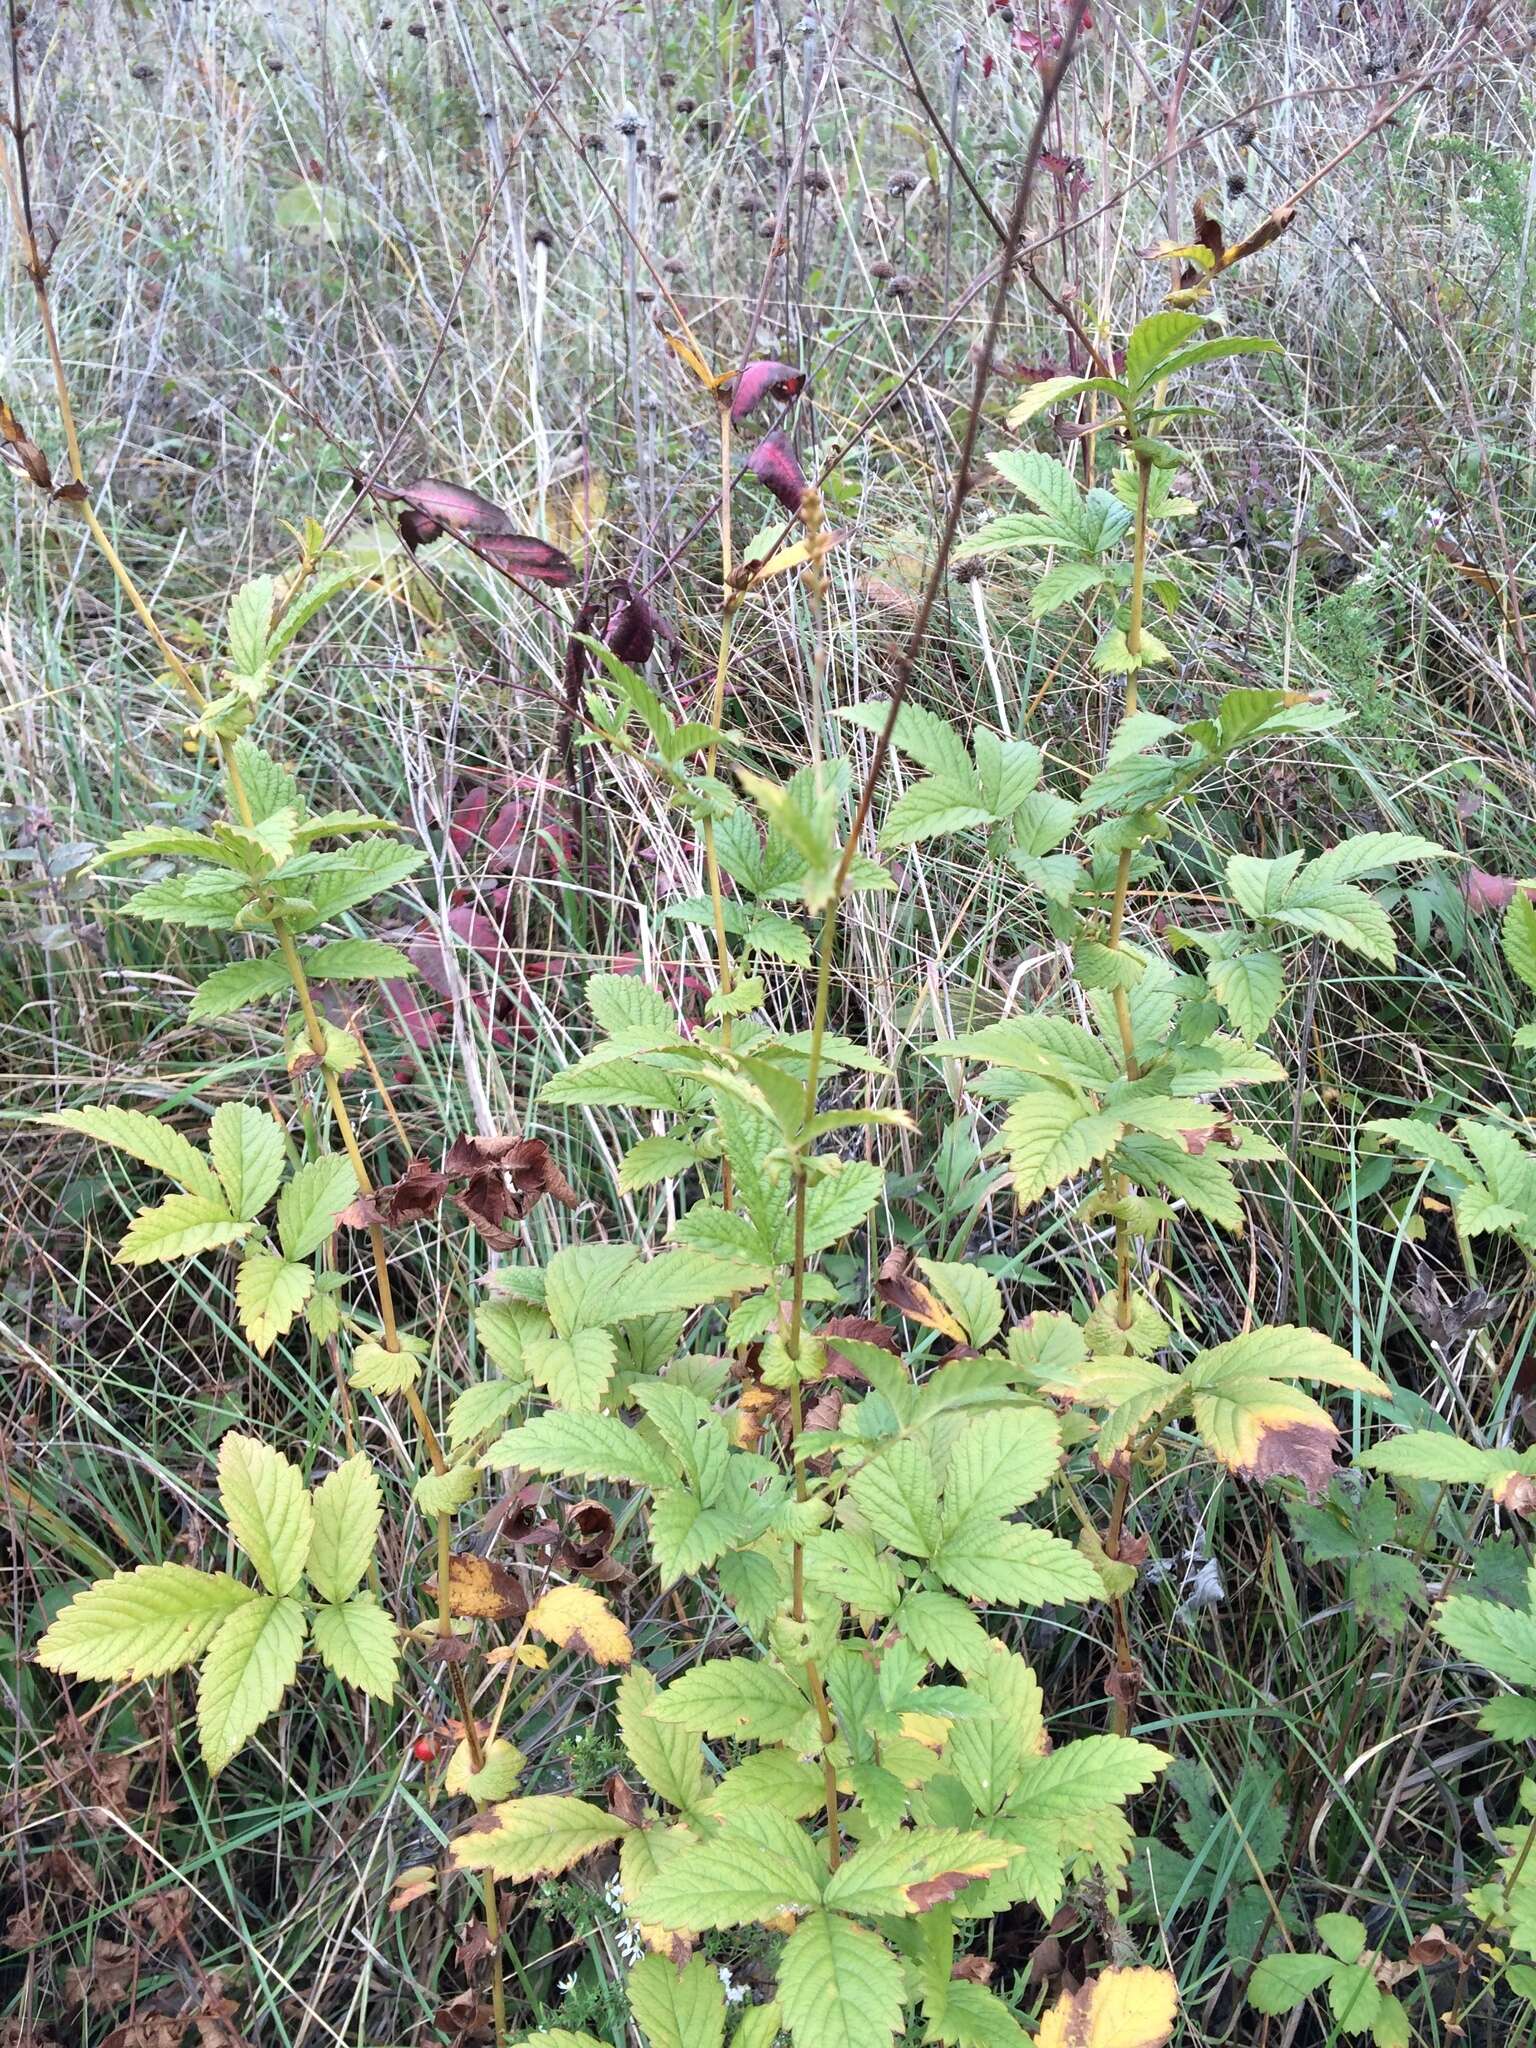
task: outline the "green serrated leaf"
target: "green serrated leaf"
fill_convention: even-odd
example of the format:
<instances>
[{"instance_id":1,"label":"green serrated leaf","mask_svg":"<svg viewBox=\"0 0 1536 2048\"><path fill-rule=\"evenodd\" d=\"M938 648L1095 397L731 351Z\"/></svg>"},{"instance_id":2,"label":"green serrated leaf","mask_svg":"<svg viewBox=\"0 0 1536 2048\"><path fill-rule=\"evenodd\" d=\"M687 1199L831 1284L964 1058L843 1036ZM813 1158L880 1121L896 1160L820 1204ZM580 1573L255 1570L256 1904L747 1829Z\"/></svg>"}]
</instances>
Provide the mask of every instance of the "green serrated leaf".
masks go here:
<instances>
[{"instance_id":1,"label":"green serrated leaf","mask_svg":"<svg viewBox=\"0 0 1536 2048\"><path fill-rule=\"evenodd\" d=\"M597 1414L617 1361L617 1346L610 1331L597 1328L582 1328L565 1337L530 1338L523 1349L529 1372L559 1406L571 1413Z\"/></svg>"},{"instance_id":2,"label":"green serrated leaf","mask_svg":"<svg viewBox=\"0 0 1536 2048\"><path fill-rule=\"evenodd\" d=\"M1006 1149L1014 1177L1014 1195L1021 1208L1029 1205L1063 1182L1081 1175L1109 1153L1122 1127L1114 1115L1094 1111L1073 1096L1053 1089L1022 1095L1011 1106L997 1142Z\"/></svg>"},{"instance_id":3,"label":"green serrated leaf","mask_svg":"<svg viewBox=\"0 0 1536 2048\"><path fill-rule=\"evenodd\" d=\"M849 1486L850 1499L878 1539L910 1556L931 1558L939 1540L941 1527L936 1474L927 1450L912 1438L900 1438L857 1472Z\"/></svg>"},{"instance_id":4,"label":"green serrated leaf","mask_svg":"<svg viewBox=\"0 0 1536 2048\"><path fill-rule=\"evenodd\" d=\"M1068 1543L1044 1530L972 1511L948 1523L933 1565L945 1583L964 1596L1017 1606L1054 1604L1069 1600L1091 1600L1102 1596L1102 1583L1092 1563Z\"/></svg>"},{"instance_id":5,"label":"green serrated leaf","mask_svg":"<svg viewBox=\"0 0 1536 2048\"><path fill-rule=\"evenodd\" d=\"M225 1573L203 1573L173 1562L123 1570L78 1592L59 1613L37 1646L36 1659L44 1668L85 1679L126 1681L156 1678L184 1667L200 1656L226 1618L259 1595Z\"/></svg>"},{"instance_id":6,"label":"green serrated leaf","mask_svg":"<svg viewBox=\"0 0 1536 2048\"><path fill-rule=\"evenodd\" d=\"M1516 888L1509 902L1501 927L1501 944L1505 959L1511 970L1531 991L1536 992L1536 906L1524 885Z\"/></svg>"},{"instance_id":7,"label":"green serrated leaf","mask_svg":"<svg viewBox=\"0 0 1536 2048\"><path fill-rule=\"evenodd\" d=\"M360 1585L372 1557L381 1520L382 1500L378 1480L366 1455L359 1452L337 1467L312 1493L313 1528L306 1568L311 1585L325 1601L344 1603Z\"/></svg>"},{"instance_id":8,"label":"green serrated leaf","mask_svg":"<svg viewBox=\"0 0 1536 2048\"><path fill-rule=\"evenodd\" d=\"M746 1737L761 1742L777 1741L792 1733L808 1713L808 1703L784 1672L748 1657L720 1657L707 1660L670 1683L655 1699L650 1710L656 1720L708 1736Z\"/></svg>"},{"instance_id":9,"label":"green serrated leaf","mask_svg":"<svg viewBox=\"0 0 1536 2048\"><path fill-rule=\"evenodd\" d=\"M620 1193L629 1193L649 1187L688 1171L698 1165L701 1156L696 1145L667 1135L654 1135L638 1141L625 1154L619 1168L618 1185Z\"/></svg>"},{"instance_id":10,"label":"green serrated leaf","mask_svg":"<svg viewBox=\"0 0 1536 2048\"><path fill-rule=\"evenodd\" d=\"M817 1909L804 1917L786 1942L779 1961L778 1998L795 2048L887 2048L903 2022L903 1975L898 1959L876 1934L839 1914Z\"/></svg>"},{"instance_id":11,"label":"green serrated leaf","mask_svg":"<svg viewBox=\"0 0 1536 2048\"><path fill-rule=\"evenodd\" d=\"M237 1242L250 1232L251 1223L232 1218L222 1199L190 1194L174 1194L156 1205L137 1212L113 1255L118 1264L134 1266L177 1260Z\"/></svg>"},{"instance_id":12,"label":"green serrated leaf","mask_svg":"<svg viewBox=\"0 0 1536 2048\"><path fill-rule=\"evenodd\" d=\"M1261 2013L1277 2015L1290 2011L1331 1978L1337 1965L1331 1957L1299 1954L1274 1954L1260 1959L1247 1987L1247 2001Z\"/></svg>"},{"instance_id":13,"label":"green serrated leaf","mask_svg":"<svg viewBox=\"0 0 1536 2048\"><path fill-rule=\"evenodd\" d=\"M672 1488L677 1482L677 1473L641 1435L611 1415L569 1415L552 1409L507 1433L491 1446L481 1463L493 1470L518 1469L541 1474L629 1483L656 1489Z\"/></svg>"},{"instance_id":14,"label":"green serrated leaf","mask_svg":"<svg viewBox=\"0 0 1536 2048\"><path fill-rule=\"evenodd\" d=\"M650 1711L659 1691L654 1677L642 1667L634 1665L622 1677L617 1692L617 1714L620 1737L626 1753L652 1792L663 1802L686 1813L701 1801L705 1784L702 1747L697 1737L689 1731L657 1721Z\"/></svg>"},{"instance_id":15,"label":"green serrated leaf","mask_svg":"<svg viewBox=\"0 0 1536 2048\"><path fill-rule=\"evenodd\" d=\"M242 1220L253 1220L275 1193L284 1169L283 1132L273 1115L249 1103L229 1103L218 1109L210 1124L209 1153L225 1194L230 1213Z\"/></svg>"},{"instance_id":16,"label":"green serrated leaf","mask_svg":"<svg viewBox=\"0 0 1536 2048\"><path fill-rule=\"evenodd\" d=\"M734 1814L710 1839L666 1858L630 1905L643 1921L693 1933L748 1924L816 1903L826 1877L812 1842L791 1818L767 1807Z\"/></svg>"},{"instance_id":17,"label":"green serrated leaf","mask_svg":"<svg viewBox=\"0 0 1536 2048\"><path fill-rule=\"evenodd\" d=\"M268 636L276 592L275 580L264 574L243 584L231 599L226 618L228 657L232 670L242 678L257 679L264 673L267 663Z\"/></svg>"},{"instance_id":18,"label":"green serrated leaf","mask_svg":"<svg viewBox=\"0 0 1536 2048\"><path fill-rule=\"evenodd\" d=\"M1001 1516L1009 1514L1044 1490L1060 1467L1062 1451L1059 1421L1044 1408L1006 1410L978 1417L964 1428L950 1448L943 1482L944 1527L956 1526L969 1515Z\"/></svg>"},{"instance_id":19,"label":"green serrated leaf","mask_svg":"<svg viewBox=\"0 0 1536 2048\"><path fill-rule=\"evenodd\" d=\"M308 1258L333 1234L339 1215L355 1199L359 1187L349 1159L341 1155L325 1155L298 1168L283 1188L277 1204L277 1232L285 1258L297 1262Z\"/></svg>"},{"instance_id":20,"label":"green serrated leaf","mask_svg":"<svg viewBox=\"0 0 1536 2048\"><path fill-rule=\"evenodd\" d=\"M348 1384L357 1389L382 1396L402 1392L415 1385L420 1376L420 1362L416 1352L403 1347L392 1352L383 1343L373 1340L364 1340L355 1347L348 1370Z\"/></svg>"},{"instance_id":21,"label":"green serrated leaf","mask_svg":"<svg viewBox=\"0 0 1536 2048\"><path fill-rule=\"evenodd\" d=\"M249 1558L264 1586L275 1595L292 1593L303 1575L313 1533L313 1509L298 1469L260 1440L231 1430L220 1444L218 1466L220 1495L232 1537Z\"/></svg>"},{"instance_id":22,"label":"green serrated leaf","mask_svg":"<svg viewBox=\"0 0 1536 2048\"><path fill-rule=\"evenodd\" d=\"M236 1279L236 1301L242 1329L258 1354L264 1355L292 1326L314 1289L314 1272L307 1263L291 1263L264 1249L251 1249L244 1255Z\"/></svg>"},{"instance_id":23,"label":"green serrated leaf","mask_svg":"<svg viewBox=\"0 0 1536 2048\"><path fill-rule=\"evenodd\" d=\"M325 945L305 955L304 964L308 977L315 981L408 979L416 974L414 963L397 948L369 939L346 939Z\"/></svg>"},{"instance_id":24,"label":"green serrated leaf","mask_svg":"<svg viewBox=\"0 0 1536 2048\"><path fill-rule=\"evenodd\" d=\"M343 1681L385 1702L392 1699L398 1672L397 1634L393 1621L371 1593L359 1593L340 1604L323 1604L315 1609L310 1622L315 1649L329 1669Z\"/></svg>"},{"instance_id":25,"label":"green serrated leaf","mask_svg":"<svg viewBox=\"0 0 1536 2048\"><path fill-rule=\"evenodd\" d=\"M289 990L291 986L286 967L281 958L272 957L238 962L216 970L199 984L189 1005L188 1021L197 1022L226 1017L249 1005Z\"/></svg>"},{"instance_id":26,"label":"green serrated leaf","mask_svg":"<svg viewBox=\"0 0 1536 2048\"><path fill-rule=\"evenodd\" d=\"M579 1799L550 1795L536 1795L491 1806L451 1842L447 1859L457 1870L488 1871L498 1878L521 1883L535 1877L558 1875L594 1850L624 1835L627 1823Z\"/></svg>"},{"instance_id":27,"label":"green serrated leaf","mask_svg":"<svg viewBox=\"0 0 1536 2048\"><path fill-rule=\"evenodd\" d=\"M304 1609L292 1597L259 1596L236 1610L220 1626L209 1645L200 1671L198 1689L198 1723L201 1752L211 1774L217 1775L269 1715L275 1711L296 1674L305 1634Z\"/></svg>"},{"instance_id":28,"label":"green serrated leaf","mask_svg":"<svg viewBox=\"0 0 1536 2048\"><path fill-rule=\"evenodd\" d=\"M644 1957L630 1970L625 1987L631 2011L646 2036L647 2048L722 2048L725 2029L725 1999L718 1970L701 1955L694 1955L680 1971L670 1957L653 1954Z\"/></svg>"},{"instance_id":29,"label":"green serrated leaf","mask_svg":"<svg viewBox=\"0 0 1536 2048\"><path fill-rule=\"evenodd\" d=\"M36 1118L37 1123L89 1136L155 1168L179 1185L184 1191L222 1204L222 1189L209 1161L187 1139L159 1119L138 1111L106 1106L86 1109L72 1109Z\"/></svg>"},{"instance_id":30,"label":"green serrated leaf","mask_svg":"<svg viewBox=\"0 0 1536 2048\"><path fill-rule=\"evenodd\" d=\"M1127 383L1138 392L1158 377L1161 367L1206 327L1204 315L1165 309L1151 315L1138 323L1131 333L1126 346L1124 375Z\"/></svg>"},{"instance_id":31,"label":"green serrated leaf","mask_svg":"<svg viewBox=\"0 0 1536 2048\"><path fill-rule=\"evenodd\" d=\"M1529 1608L1517 1609L1459 1593L1446 1600L1436 1613L1433 1624L1437 1632L1463 1657L1517 1686L1536 1687L1536 1617Z\"/></svg>"},{"instance_id":32,"label":"green serrated leaf","mask_svg":"<svg viewBox=\"0 0 1536 2048\"><path fill-rule=\"evenodd\" d=\"M465 1505L475 1492L478 1483L477 1470L474 1466L453 1466L442 1472L427 1472L418 1477L413 1488L413 1500L423 1513L435 1516L452 1515Z\"/></svg>"}]
</instances>

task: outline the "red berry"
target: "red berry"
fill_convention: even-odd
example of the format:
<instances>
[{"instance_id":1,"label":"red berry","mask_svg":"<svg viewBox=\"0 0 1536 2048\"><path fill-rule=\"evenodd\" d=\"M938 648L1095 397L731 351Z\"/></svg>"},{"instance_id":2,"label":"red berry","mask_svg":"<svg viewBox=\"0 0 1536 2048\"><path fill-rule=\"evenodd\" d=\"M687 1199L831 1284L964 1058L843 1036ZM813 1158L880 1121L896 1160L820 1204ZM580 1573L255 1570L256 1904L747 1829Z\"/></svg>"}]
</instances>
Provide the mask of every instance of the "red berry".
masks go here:
<instances>
[{"instance_id":1,"label":"red berry","mask_svg":"<svg viewBox=\"0 0 1536 2048\"><path fill-rule=\"evenodd\" d=\"M437 1753L437 1745L430 1736L423 1735L413 1740L411 1754L417 1761L425 1764L435 1760Z\"/></svg>"}]
</instances>

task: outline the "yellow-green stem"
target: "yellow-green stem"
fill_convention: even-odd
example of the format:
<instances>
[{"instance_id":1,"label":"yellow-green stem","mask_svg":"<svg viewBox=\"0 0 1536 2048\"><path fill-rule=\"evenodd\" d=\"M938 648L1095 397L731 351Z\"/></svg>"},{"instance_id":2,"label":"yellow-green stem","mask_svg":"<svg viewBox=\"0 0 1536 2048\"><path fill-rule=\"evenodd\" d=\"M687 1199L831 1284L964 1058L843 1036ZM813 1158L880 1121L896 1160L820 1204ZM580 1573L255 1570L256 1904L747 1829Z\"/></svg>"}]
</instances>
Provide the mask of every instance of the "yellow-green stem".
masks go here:
<instances>
[{"instance_id":1,"label":"yellow-green stem","mask_svg":"<svg viewBox=\"0 0 1536 2048\"><path fill-rule=\"evenodd\" d=\"M1124 717L1133 717L1138 707L1137 665L1142 654L1148 542L1148 504L1151 462L1138 454L1131 588L1125 646L1132 663L1125 685ZM1117 1685L1112 1704L1112 1727L1115 1734L1127 1734L1130 1721L1129 1695L1135 1668L1124 1601L1117 1596L1111 1603ZM1132 1286L1136 1238L1121 1215L1115 1225L1116 1321L1119 1329L1130 1330L1134 1319ZM1106 939L1106 949L1117 954L1121 949L1134 850L1127 846L1119 854ZM1139 1077L1134 1028L1126 988L1116 985L1112 999L1127 1078L1133 1081ZM1130 1480L1124 1475L1117 1482L1106 1549L1112 1558L1117 1555L1129 1498ZM1115 1175L1112 1189L1119 1204L1129 1199L1129 1183L1125 1175Z\"/></svg>"},{"instance_id":2,"label":"yellow-green stem","mask_svg":"<svg viewBox=\"0 0 1536 2048\"><path fill-rule=\"evenodd\" d=\"M815 1117L821 1059L829 1009L830 980L838 927L841 896L851 862L854 834L850 833L824 913L818 946L814 1002L801 1121L802 1135ZM790 1360L798 1362L802 1347L805 1297L808 1176L802 1149L797 1145L794 1166L794 1225L791 1312L786 1348ZM818 1668L809 1658L805 1667L822 1737L822 1765L829 1868L837 1869L840 1859L836 1769L829 1751L837 1731ZM812 547L806 576L818 630L818 654L825 641L824 603L825 585L815 544L821 533L822 513L820 494L811 489L802 503L802 513ZM792 1465L797 1501L809 1497L805 1463L800 1446L804 1416L799 1378L791 1387ZM804 1621L804 1547L797 1542L792 1547L792 1615L797 1624Z\"/></svg>"},{"instance_id":3,"label":"yellow-green stem","mask_svg":"<svg viewBox=\"0 0 1536 2048\"><path fill-rule=\"evenodd\" d=\"M718 734L723 720L733 622L738 599L730 584L732 566L731 463L732 430L729 406L720 404L720 499L719 526L722 562L722 612L709 724ZM706 815L702 827L707 889L712 910L719 993L727 997L734 986L734 968L725 921L724 902L713 817ZM728 1159L721 1158L721 1201L726 1210L733 1205L732 1175ZM718 761L718 741L711 741L706 753L706 774L713 779ZM721 1045L728 1050L732 1040L732 1020L728 1013L721 1018Z\"/></svg>"}]
</instances>

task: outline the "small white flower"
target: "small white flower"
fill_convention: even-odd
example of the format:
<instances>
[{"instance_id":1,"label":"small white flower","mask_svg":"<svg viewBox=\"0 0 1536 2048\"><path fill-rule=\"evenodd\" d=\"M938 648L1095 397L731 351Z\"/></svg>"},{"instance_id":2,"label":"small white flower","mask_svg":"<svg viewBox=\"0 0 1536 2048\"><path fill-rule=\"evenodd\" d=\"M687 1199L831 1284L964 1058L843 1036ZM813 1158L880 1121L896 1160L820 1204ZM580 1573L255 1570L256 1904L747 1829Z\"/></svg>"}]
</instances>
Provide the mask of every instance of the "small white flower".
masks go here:
<instances>
[{"instance_id":1,"label":"small white flower","mask_svg":"<svg viewBox=\"0 0 1536 2048\"><path fill-rule=\"evenodd\" d=\"M717 1971L727 2003L734 2005L742 2004L748 1997L748 1988L744 1985L739 1985L734 1982L728 1965L717 1965Z\"/></svg>"},{"instance_id":2,"label":"small white flower","mask_svg":"<svg viewBox=\"0 0 1536 2048\"><path fill-rule=\"evenodd\" d=\"M573 1970L570 1974L558 1981L557 1989L563 1998L575 1989L578 1979L578 1973Z\"/></svg>"}]
</instances>

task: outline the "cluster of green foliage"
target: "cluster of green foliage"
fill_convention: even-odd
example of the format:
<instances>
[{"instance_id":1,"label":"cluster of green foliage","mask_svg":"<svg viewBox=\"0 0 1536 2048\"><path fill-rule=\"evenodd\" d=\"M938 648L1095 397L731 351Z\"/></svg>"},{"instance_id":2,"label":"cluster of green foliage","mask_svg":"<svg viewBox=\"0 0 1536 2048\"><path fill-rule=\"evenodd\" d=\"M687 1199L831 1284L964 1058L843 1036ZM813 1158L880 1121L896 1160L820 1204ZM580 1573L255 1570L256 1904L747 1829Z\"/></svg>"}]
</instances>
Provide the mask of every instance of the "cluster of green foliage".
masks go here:
<instances>
[{"instance_id":1,"label":"cluster of green foliage","mask_svg":"<svg viewBox=\"0 0 1536 2048\"><path fill-rule=\"evenodd\" d=\"M1094 621L1097 670L1125 680L1125 712L1087 783L1056 787L1038 746L896 701L854 707L851 728L888 734L912 774L865 847L849 837L857 790L852 754L775 780L715 723L676 724L642 675L601 647L582 740L653 780L706 845L711 893L665 907L716 932L719 982L696 1028L638 977L597 975L587 989L594 1043L543 1091L546 1106L637 1111L653 1125L625 1154L620 1185L678 1193L670 1246L588 1241L497 1271L477 1331L494 1376L459 1392L413 1498L438 1527L441 1601L454 1526L490 1471L601 1485L641 1503L654 1586L707 1578L731 1623L731 1647L658 1684L595 1593L557 1588L520 1630L619 1666L618 1735L643 1792L605 1806L560 1790L519 1791L525 1760L470 1717L447 1781L480 1809L449 1846L443 1881L525 1886L616 1851L625 1910L649 1951L629 1974L629 2006L652 2048L721 2048L727 2014L720 1978L695 1946L716 1930L761 1928L775 1941L775 1997L737 2016L731 2048L883 2048L912 2027L941 2048L1004 2048L1030 2038L1004 1997L954 1970L957 1929L1025 1901L1049 1917L1075 1884L1224 1901L1233 1960L1300 1935L1295 1897L1270 1898L1281 1849L1265 1770L1246 1775L1226 1818L1248 1860L1224 1849L1208 1785L1184 1770L1182 1853L1139 1842L1129 1807L1172 1762L1169 1748L1132 1735L1137 1670L1124 1604L1140 1560L1122 1552L1123 1505L1103 1530L1082 1514L1077 1482L1108 1469L1122 1488L1154 1458L1321 1492L1343 1439L1309 1385L1387 1401L1392 1390L1329 1337L1290 1323L1203 1343L1170 1314L1145 1245L1189 1214L1240 1231L1243 1168L1280 1156L1240 1105L1285 1072L1265 1043L1303 956L1320 942L1379 969L1396 961L1392 921L1368 884L1445 855L1432 841L1394 831L1226 862L1220 902L1155 941L1126 933L1129 890L1158 890L1174 818L1242 754L1330 731L1340 711L1283 689L1231 688L1207 715L1179 721L1140 704L1140 683L1174 658L1146 621L1149 600L1175 619L1189 572L1160 530L1194 508L1173 493L1176 378L1261 343L1209 337L1198 314L1162 312L1129 335L1122 374L1041 383L1012 423L1092 393L1106 406L1104 485L1027 446L996 458L1031 507L980 530L973 553L1051 556L1031 591L1035 617L1075 605ZM132 1218L117 1253L130 1266L235 1251L234 1306L262 1353L297 1325L345 1345L352 1386L415 1415L433 1341L396 1323L377 1224L373 1296L334 1249L339 1221L367 1188L343 1096L362 1049L314 1007L313 984L404 976L397 951L335 927L416 867L382 818L307 811L293 779L248 731L298 631L349 578L309 554L286 590L263 577L235 598L224 656L201 678L196 730L222 757L230 815L203 833L151 827L113 842L102 862L177 861L177 873L131 887L127 915L254 941L194 994L199 1022L292 1003L287 1066L305 1113L288 1127L253 1103L220 1108L203 1153L159 1118L113 1106L66 1111L49 1121L125 1152L174 1186ZM910 1321L955 1342L953 1356L830 1325L846 1303L824 1257L869 1226L886 1190L881 1133L913 1128L872 1049L828 1029L829 986L848 898L898 886L887 857L939 838L1008 876L1072 966L1051 1004L925 1047L998 1115L991 1143L1024 1210L1053 1202L1108 1246L1101 1299L1082 1319L1058 1307L1015 1322L996 1275L965 1259L914 1264L896 1299ZM292 1465L236 1433L219 1452L228 1530L257 1580L148 1561L77 1594L39 1645L47 1668L88 1680L158 1677L198 1662L201 1751L216 1773L279 1705L308 1640L335 1675L382 1699L399 1683L400 1634L372 1577L381 1495L366 1458L350 1458L310 1493ZM1495 1232L1536 1253L1536 1155L1492 1119L1462 1118L1454 1136L1420 1118L1375 1127L1445 1191L1465 1240ZM1111 1729L1053 1746L1031 1663L982 1617L1103 1604L1116 1641ZM1397 2048L1410 2024L1347 1914L1316 1921L1328 1953L1266 1955L1248 1993L1262 2013L1324 1993L1338 2028ZM1122 1961L1044 2016L1038 2043L1153 2048L1174 2025L1172 1979ZM1458 1593L1435 1621L1457 1652L1525 1691L1494 1702L1488 1726L1510 1740L1536 1736L1536 1615ZM1526 1506L1536 1458L1422 1429L1391 1438L1361 1461L1405 1480L1484 1485L1501 1505ZM1536 1891L1521 1835L1480 1899L1512 1952L1534 1952ZM770 1021L765 973L811 973L813 1026L787 1033ZM1517 893L1504 930L1510 968L1536 991L1536 911ZM808 543L778 559L816 591L823 540L807 500ZM844 1396L830 1420L807 1427L805 1394L837 1367ZM559 2026L530 2038L548 2048L595 2048Z\"/></svg>"}]
</instances>

